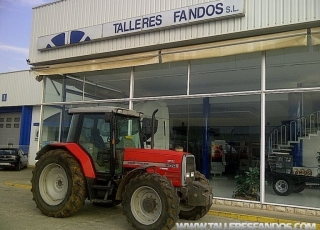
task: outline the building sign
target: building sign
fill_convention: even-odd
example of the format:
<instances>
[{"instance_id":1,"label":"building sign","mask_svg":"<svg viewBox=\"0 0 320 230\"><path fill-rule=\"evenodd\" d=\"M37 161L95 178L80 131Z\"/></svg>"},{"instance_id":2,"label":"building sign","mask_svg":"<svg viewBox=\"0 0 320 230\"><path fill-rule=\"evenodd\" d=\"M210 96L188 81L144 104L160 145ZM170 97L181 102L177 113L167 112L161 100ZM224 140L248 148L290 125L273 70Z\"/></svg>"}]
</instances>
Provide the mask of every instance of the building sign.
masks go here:
<instances>
[{"instance_id":1,"label":"building sign","mask_svg":"<svg viewBox=\"0 0 320 230\"><path fill-rule=\"evenodd\" d=\"M2 94L2 101L7 101L7 94Z\"/></svg>"},{"instance_id":2,"label":"building sign","mask_svg":"<svg viewBox=\"0 0 320 230\"><path fill-rule=\"evenodd\" d=\"M37 141L38 141L39 137L39 123L33 123L34 129L34 133L35 137L34 140Z\"/></svg>"},{"instance_id":3,"label":"building sign","mask_svg":"<svg viewBox=\"0 0 320 230\"><path fill-rule=\"evenodd\" d=\"M73 30L47 36L39 37L38 42L38 50L43 50L88 42L100 39L106 39L113 38L117 36L131 35L145 32L149 32L152 30L160 30L180 26L185 26L206 21L210 21L233 17L239 17L244 16L244 0L221 0L219 1L209 2L182 8L157 13L123 20L119 21L111 22L100 25Z\"/></svg>"}]
</instances>

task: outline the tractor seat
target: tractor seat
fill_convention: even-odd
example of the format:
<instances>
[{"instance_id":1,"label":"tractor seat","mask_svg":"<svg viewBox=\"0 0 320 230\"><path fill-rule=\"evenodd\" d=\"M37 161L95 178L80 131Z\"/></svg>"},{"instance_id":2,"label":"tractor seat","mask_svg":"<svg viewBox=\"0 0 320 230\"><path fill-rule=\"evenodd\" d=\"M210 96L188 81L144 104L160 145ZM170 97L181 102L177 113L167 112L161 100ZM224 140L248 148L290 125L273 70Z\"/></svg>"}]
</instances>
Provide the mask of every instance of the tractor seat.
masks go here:
<instances>
[{"instance_id":1,"label":"tractor seat","mask_svg":"<svg viewBox=\"0 0 320 230\"><path fill-rule=\"evenodd\" d=\"M102 137L101 137L99 129L95 128L92 128L91 131L91 140L94 145L98 148L101 149L105 149L106 147Z\"/></svg>"},{"instance_id":2,"label":"tractor seat","mask_svg":"<svg viewBox=\"0 0 320 230\"><path fill-rule=\"evenodd\" d=\"M121 149L128 148L136 148L135 144L132 138L132 136L124 136L117 145L117 148L123 148Z\"/></svg>"}]
</instances>

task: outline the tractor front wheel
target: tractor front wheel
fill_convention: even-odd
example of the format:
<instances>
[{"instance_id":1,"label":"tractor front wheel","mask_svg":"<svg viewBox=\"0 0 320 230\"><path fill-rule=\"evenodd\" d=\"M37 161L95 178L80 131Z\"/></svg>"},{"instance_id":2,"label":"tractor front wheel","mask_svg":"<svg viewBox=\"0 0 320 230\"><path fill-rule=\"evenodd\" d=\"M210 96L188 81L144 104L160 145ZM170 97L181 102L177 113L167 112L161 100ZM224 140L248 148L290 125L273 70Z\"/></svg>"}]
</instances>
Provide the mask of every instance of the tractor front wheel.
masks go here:
<instances>
[{"instance_id":1,"label":"tractor front wheel","mask_svg":"<svg viewBox=\"0 0 320 230\"><path fill-rule=\"evenodd\" d=\"M33 198L41 212L46 215L52 217L68 217L80 210L85 203L86 195L86 183L80 166L76 159L66 150L58 149L56 150L52 150L43 155L36 164L31 181L32 187Z\"/></svg>"},{"instance_id":2,"label":"tractor front wheel","mask_svg":"<svg viewBox=\"0 0 320 230\"><path fill-rule=\"evenodd\" d=\"M180 205L180 210L179 217L180 219L191 220L197 220L201 218L208 213L209 210L211 206L211 202L209 205L205 206L191 206L185 203L185 201L181 200ZM209 185L209 182L204 175L197 171L196 170L195 179L195 180L207 185Z\"/></svg>"},{"instance_id":3,"label":"tractor front wheel","mask_svg":"<svg viewBox=\"0 0 320 230\"><path fill-rule=\"evenodd\" d=\"M124 213L127 218L127 221L136 229L146 230L155 229L169 229L173 228L178 218L179 210L179 199L171 182L164 177L154 173L143 173L132 179L127 185L123 194L123 202L122 202Z\"/></svg>"}]
</instances>

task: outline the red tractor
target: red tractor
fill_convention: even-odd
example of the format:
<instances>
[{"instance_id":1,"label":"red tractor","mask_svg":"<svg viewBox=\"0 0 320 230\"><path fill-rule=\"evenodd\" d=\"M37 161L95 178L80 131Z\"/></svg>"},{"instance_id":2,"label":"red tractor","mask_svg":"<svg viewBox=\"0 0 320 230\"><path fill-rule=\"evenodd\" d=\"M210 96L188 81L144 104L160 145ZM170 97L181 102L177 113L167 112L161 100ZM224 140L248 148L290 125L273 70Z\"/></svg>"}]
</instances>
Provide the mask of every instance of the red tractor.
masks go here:
<instances>
[{"instance_id":1,"label":"red tractor","mask_svg":"<svg viewBox=\"0 0 320 230\"><path fill-rule=\"evenodd\" d=\"M144 149L142 144L151 137L151 144L153 135L157 128L154 113L151 120L142 119L143 114L132 110L113 107L86 107L69 109L69 113L73 115L66 143L55 143L47 145L38 152L36 158L37 162L31 179L33 197L38 207L44 215L55 217L69 217L81 209L87 199L96 204L110 206L122 204L127 221L136 229L171 229L175 224L178 218L192 220L198 219L207 214L212 203L212 190L207 179L203 175L196 171L194 155L187 153L170 150Z\"/></svg>"}]
</instances>

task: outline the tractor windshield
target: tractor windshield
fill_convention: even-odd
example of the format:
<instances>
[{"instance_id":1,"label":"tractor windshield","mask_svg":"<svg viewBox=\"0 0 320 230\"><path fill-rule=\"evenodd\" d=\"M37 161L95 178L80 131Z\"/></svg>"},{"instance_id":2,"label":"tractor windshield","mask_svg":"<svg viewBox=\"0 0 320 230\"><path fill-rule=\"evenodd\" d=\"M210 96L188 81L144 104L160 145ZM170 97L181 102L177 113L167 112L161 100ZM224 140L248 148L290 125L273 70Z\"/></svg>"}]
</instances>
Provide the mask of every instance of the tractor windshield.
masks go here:
<instances>
[{"instance_id":1,"label":"tractor windshield","mask_svg":"<svg viewBox=\"0 0 320 230\"><path fill-rule=\"evenodd\" d=\"M70 128L68 138L68 142L76 142L84 148L89 155L91 155L94 164L97 171L106 173L110 173L111 151L110 143L111 135L110 128L111 126L110 121L106 121L105 117L105 113L85 113L81 114L73 114Z\"/></svg>"},{"instance_id":2,"label":"tractor windshield","mask_svg":"<svg viewBox=\"0 0 320 230\"><path fill-rule=\"evenodd\" d=\"M140 133L140 118L136 117L123 116L119 115L116 118L116 137L118 141L116 148L141 148Z\"/></svg>"}]
</instances>

